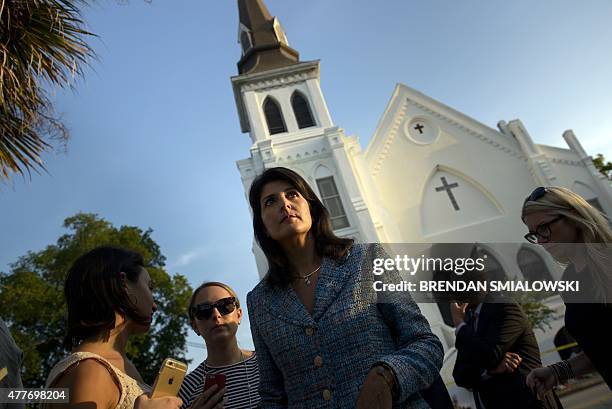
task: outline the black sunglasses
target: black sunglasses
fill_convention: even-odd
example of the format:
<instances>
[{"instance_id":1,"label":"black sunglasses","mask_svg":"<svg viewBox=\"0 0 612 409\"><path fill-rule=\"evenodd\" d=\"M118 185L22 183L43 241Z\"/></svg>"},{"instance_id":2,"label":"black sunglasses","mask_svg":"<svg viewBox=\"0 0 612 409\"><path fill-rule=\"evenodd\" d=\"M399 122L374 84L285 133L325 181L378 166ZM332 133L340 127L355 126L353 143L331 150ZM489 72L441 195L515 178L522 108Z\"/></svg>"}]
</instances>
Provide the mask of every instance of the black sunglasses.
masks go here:
<instances>
[{"instance_id":1,"label":"black sunglasses","mask_svg":"<svg viewBox=\"0 0 612 409\"><path fill-rule=\"evenodd\" d=\"M530 232L525 235L524 238L531 243L538 244L538 238L541 238L540 243L545 243L549 242L551 235L551 225L564 217L563 215L560 215L545 223L540 224L536 229L535 232Z\"/></svg>"},{"instance_id":2,"label":"black sunglasses","mask_svg":"<svg viewBox=\"0 0 612 409\"><path fill-rule=\"evenodd\" d=\"M529 201L536 201L545 195L548 191L546 187L536 187L538 188L534 189L532 193L524 200L524 204L525 204Z\"/></svg>"},{"instance_id":3,"label":"black sunglasses","mask_svg":"<svg viewBox=\"0 0 612 409\"><path fill-rule=\"evenodd\" d=\"M234 311L237 306L237 302L235 297L228 297L219 300L211 304L207 303L204 303L193 306L191 309L192 314L199 320L208 320L213 314L215 307L223 317L224 316Z\"/></svg>"}]
</instances>

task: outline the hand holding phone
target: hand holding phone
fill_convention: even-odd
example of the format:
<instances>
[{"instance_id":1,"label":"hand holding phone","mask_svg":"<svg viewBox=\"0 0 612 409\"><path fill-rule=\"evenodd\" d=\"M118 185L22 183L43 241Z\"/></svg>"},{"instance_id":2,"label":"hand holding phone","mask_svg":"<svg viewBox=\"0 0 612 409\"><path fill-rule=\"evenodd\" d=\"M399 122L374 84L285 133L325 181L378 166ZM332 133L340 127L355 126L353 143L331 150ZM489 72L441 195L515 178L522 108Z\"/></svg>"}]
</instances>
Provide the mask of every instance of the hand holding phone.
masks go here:
<instances>
[{"instance_id":1,"label":"hand holding phone","mask_svg":"<svg viewBox=\"0 0 612 409\"><path fill-rule=\"evenodd\" d=\"M226 377L222 374L210 374L205 376L204 385L204 391L200 396L190 407L190 409L216 409L224 406L218 406L223 400L226 389L225 388Z\"/></svg>"},{"instance_id":2,"label":"hand holding phone","mask_svg":"<svg viewBox=\"0 0 612 409\"><path fill-rule=\"evenodd\" d=\"M170 358L166 358L163 363L158 374L153 387L153 391L151 395L151 399L170 396L176 397L177 396L187 371L187 365L184 363Z\"/></svg>"},{"instance_id":3,"label":"hand holding phone","mask_svg":"<svg viewBox=\"0 0 612 409\"><path fill-rule=\"evenodd\" d=\"M207 374L205 377L204 387L204 391L205 391L210 388L214 384L218 385L218 389L222 389L225 387L226 377L224 374Z\"/></svg>"}]
</instances>

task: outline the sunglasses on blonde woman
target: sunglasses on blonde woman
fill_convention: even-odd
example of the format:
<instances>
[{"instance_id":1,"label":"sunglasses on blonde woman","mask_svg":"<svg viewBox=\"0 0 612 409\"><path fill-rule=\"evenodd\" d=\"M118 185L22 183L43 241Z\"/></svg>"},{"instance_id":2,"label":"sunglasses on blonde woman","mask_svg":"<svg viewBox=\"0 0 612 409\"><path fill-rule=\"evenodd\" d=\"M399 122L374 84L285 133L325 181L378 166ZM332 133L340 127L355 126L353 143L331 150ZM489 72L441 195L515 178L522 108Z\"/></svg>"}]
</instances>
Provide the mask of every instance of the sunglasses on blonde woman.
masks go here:
<instances>
[{"instance_id":1,"label":"sunglasses on blonde woman","mask_svg":"<svg viewBox=\"0 0 612 409\"><path fill-rule=\"evenodd\" d=\"M531 194L527 197L525 198L524 203L523 205L530 201L536 201L538 200L545 195L548 191L546 187L537 187L537 188L533 190Z\"/></svg>"},{"instance_id":2,"label":"sunglasses on blonde woman","mask_svg":"<svg viewBox=\"0 0 612 409\"><path fill-rule=\"evenodd\" d=\"M237 303L235 297L228 297L219 300L213 303L204 303L198 304L192 307L191 310L193 314L197 319L202 320L208 320L213 314L214 309L216 308L222 316L229 314L235 310L237 306Z\"/></svg>"}]
</instances>

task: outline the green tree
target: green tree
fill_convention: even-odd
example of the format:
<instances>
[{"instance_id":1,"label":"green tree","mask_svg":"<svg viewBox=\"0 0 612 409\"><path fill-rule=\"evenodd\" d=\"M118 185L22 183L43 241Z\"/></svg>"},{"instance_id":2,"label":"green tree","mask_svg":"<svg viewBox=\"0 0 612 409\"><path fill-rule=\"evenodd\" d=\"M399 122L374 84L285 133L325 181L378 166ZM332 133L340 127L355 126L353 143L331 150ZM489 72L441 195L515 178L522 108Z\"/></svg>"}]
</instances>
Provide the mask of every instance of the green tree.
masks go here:
<instances>
[{"instance_id":1,"label":"green tree","mask_svg":"<svg viewBox=\"0 0 612 409\"><path fill-rule=\"evenodd\" d=\"M188 318L185 312L192 289L184 276L177 274L171 276L164 270L165 260L158 245L151 237L152 229L145 230L132 226L115 227L107 221L93 214L80 213L65 220L63 225L68 231L53 244L38 252L30 251L11 265L9 274L0 273L0 309L17 343L24 352L24 385L32 387L42 386L53 365L66 353L62 347L66 321L66 310L63 292L63 285L68 269L79 256L99 245L118 245L140 252L144 257L146 265L155 286L154 295L158 309L151 329L147 334L133 338L127 348L128 354L146 381L152 382L163 360L167 357L174 357L185 361L186 339Z\"/></svg>"},{"instance_id":2,"label":"green tree","mask_svg":"<svg viewBox=\"0 0 612 409\"><path fill-rule=\"evenodd\" d=\"M73 78L82 74L82 69L94 54L85 39L93 34L84 29L84 24L79 12L79 7L89 4L87 0L0 0L0 180L9 178L10 173L30 173L31 169L44 169L41 154L46 150L64 145L69 135L59 116L55 114L47 92L54 87L64 88L70 86Z\"/></svg>"},{"instance_id":3,"label":"green tree","mask_svg":"<svg viewBox=\"0 0 612 409\"><path fill-rule=\"evenodd\" d=\"M612 162L608 161L606 161L604 155L600 153L596 155L596 156L593 160L593 162L595 166L608 180L612 180Z\"/></svg>"},{"instance_id":4,"label":"green tree","mask_svg":"<svg viewBox=\"0 0 612 409\"><path fill-rule=\"evenodd\" d=\"M555 294L553 293L530 293L526 292L524 293L513 293L512 297L521 307L525 313L533 328L545 331L549 330L553 327L549 324L555 319L555 311L543 302L544 299Z\"/></svg>"}]
</instances>

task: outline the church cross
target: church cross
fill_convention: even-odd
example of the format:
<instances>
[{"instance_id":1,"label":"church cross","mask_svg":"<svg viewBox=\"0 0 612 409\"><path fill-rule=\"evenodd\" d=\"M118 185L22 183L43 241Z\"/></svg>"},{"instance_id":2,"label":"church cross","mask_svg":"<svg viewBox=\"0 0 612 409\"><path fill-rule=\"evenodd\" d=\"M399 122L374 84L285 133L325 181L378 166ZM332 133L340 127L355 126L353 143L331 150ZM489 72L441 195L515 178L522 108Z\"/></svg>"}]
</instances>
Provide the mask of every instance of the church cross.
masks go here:
<instances>
[{"instance_id":1,"label":"church cross","mask_svg":"<svg viewBox=\"0 0 612 409\"><path fill-rule=\"evenodd\" d=\"M436 192L446 191L452 204L455 211L456 211L460 210L459 206L453 193L451 189L460 186L456 183L448 184L446 178L444 177L439 178L441 179L443 185L435 188Z\"/></svg>"},{"instance_id":2,"label":"church cross","mask_svg":"<svg viewBox=\"0 0 612 409\"><path fill-rule=\"evenodd\" d=\"M420 134L424 134L423 133L424 126L422 124L418 123L414 128L414 129L419 131Z\"/></svg>"}]
</instances>

